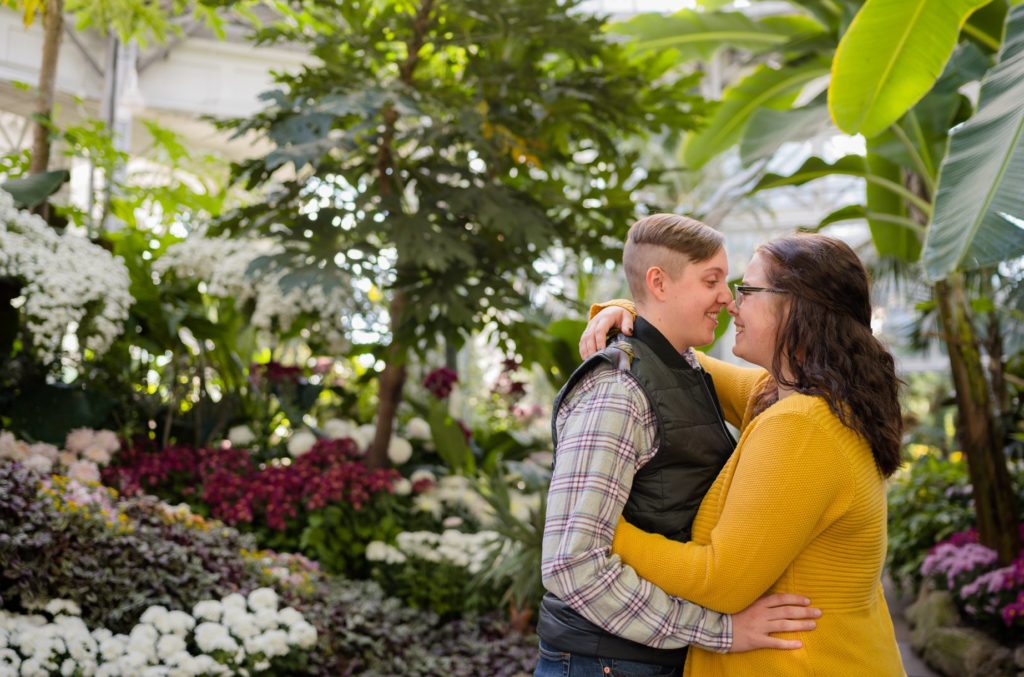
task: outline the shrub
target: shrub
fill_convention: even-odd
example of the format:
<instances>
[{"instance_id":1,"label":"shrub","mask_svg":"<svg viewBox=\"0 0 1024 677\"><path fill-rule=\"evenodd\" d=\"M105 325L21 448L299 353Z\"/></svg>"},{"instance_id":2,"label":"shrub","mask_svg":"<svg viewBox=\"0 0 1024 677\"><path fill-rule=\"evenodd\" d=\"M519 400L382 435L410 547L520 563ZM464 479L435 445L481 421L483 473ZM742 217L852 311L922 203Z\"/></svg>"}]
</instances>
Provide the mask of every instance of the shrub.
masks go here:
<instances>
[{"instance_id":1,"label":"shrub","mask_svg":"<svg viewBox=\"0 0 1024 677\"><path fill-rule=\"evenodd\" d=\"M940 589L949 590L966 619L999 635L1019 638L1024 626L1024 551L1008 566L998 567L996 551L979 544L976 530L972 529L954 534L930 549L921 566L921 576L929 579ZM1024 523L1019 528L1024 537Z\"/></svg>"},{"instance_id":2,"label":"shrub","mask_svg":"<svg viewBox=\"0 0 1024 677\"><path fill-rule=\"evenodd\" d=\"M83 620L90 626L104 626L118 633L130 629L147 606L162 605L171 608L190 608L195 602L235 590L247 590L257 586L259 578L239 555L243 549L256 550L254 540L235 531L211 524L187 524L176 518L150 496L115 503L108 489L54 476L47 483L17 463L0 463L0 565L5 607L28 609L42 601L58 598L75 600L83 609Z\"/></svg>"},{"instance_id":3,"label":"shrub","mask_svg":"<svg viewBox=\"0 0 1024 677\"><path fill-rule=\"evenodd\" d=\"M972 488L969 482L966 463L959 452L955 452L947 459L926 451L908 463L895 477L888 489L888 543L887 566L895 582L909 591L917 590L922 581L921 565L930 548L955 533L969 530L975 522ZM1017 463L1010 466L1018 492L1018 506L1021 511L1020 518L1024 521L1024 464Z\"/></svg>"},{"instance_id":4,"label":"shrub","mask_svg":"<svg viewBox=\"0 0 1024 677\"><path fill-rule=\"evenodd\" d=\"M489 558L489 551L503 540L497 533L488 531L466 533L450 529L441 534L425 531L398 533L396 547L377 541L368 546L366 557L372 564L372 578L391 594L414 607L425 609L447 618L493 610L501 607L504 580L494 581L482 586L476 578Z\"/></svg>"},{"instance_id":5,"label":"shrub","mask_svg":"<svg viewBox=\"0 0 1024 677\"><path fill-rule=\"evenodd\" d=\"M104 480L129 495L149 490L170 501L185 500L200 513L210 515L230 525L252 530L262 545L279 550L301 551L318 559L327 571L363 577L369 572L363 556L367 542L392 538L401 530L398 514L404 510L392 492L400 475L393 469L370 470L362 460L352 439L317 441L311 450L295 459L278 460L257 465L245 449L197 449L177 445L154 453L135 448L123 455L115 466L104 469Z\"/></svg>"}]
</instances>

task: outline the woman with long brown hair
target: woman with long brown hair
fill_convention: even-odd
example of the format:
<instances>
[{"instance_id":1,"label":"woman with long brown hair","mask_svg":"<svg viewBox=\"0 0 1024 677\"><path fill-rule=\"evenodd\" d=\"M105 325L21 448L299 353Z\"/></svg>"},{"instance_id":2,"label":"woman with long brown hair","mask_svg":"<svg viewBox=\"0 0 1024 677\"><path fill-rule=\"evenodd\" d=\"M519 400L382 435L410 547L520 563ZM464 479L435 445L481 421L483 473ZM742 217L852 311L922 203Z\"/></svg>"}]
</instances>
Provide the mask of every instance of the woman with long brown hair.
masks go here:
<instances>
[{"instance_id":1,"label":"woman with long brown hair","mask_svg":"<svg viewBox=\"0 0 1024 677\"><path fill-rule=\"evenodd\" d=\"M786 675L904 675L880 581L886 548L886 478L899 467L902 427L897 395L899 385L892 356L872 334L868 276L852 248L830 236L801 234L774 239L757 249L730 308L736 327L735 354L760 368L742 368L701 355L700 363L713 376L726 419L741 429L739 444L703 501L693 527L693 541L684 544L646 533L621 520L612 549L641 576L672 594L725 614L739 610L766 593L799 591L824 612L814 632L779 635L804 642L800 650L718 654L691 647L684 674L702 677ZM628 302L614 302L595 316L581 342L582 353L599 348L609 327L633 325Z\"/></svg>"}]
</instances>

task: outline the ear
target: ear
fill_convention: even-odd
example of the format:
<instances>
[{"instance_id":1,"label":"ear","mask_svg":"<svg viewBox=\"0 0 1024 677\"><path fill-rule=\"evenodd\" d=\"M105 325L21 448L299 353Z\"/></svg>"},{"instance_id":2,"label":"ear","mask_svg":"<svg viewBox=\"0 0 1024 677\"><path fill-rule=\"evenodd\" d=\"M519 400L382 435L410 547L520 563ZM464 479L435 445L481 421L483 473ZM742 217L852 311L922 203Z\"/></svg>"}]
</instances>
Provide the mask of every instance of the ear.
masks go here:
<instances>
[{"instance_id":1,"label":"ear","mask_svg":"<svg viewBox=\"0 0 1024 677\"><path fill-rule=\"evenodd\" d=\"M666 285L668 277L665 271L661 267L653 266L647 270L645 277L645 283L646 289L650 297L660 301L664 301L667 295L666 290Z\"/></svg>"}]
</instances>

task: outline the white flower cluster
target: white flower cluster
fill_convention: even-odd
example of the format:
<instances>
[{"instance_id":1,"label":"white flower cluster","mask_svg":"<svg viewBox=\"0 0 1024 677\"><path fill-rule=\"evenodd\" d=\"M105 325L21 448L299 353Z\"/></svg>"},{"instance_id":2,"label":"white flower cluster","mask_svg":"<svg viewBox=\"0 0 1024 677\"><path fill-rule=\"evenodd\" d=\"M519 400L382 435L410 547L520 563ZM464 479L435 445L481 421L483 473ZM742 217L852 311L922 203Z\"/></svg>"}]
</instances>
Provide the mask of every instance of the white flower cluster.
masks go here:
<instances>
[{"instance_id":1,"label":"white flower cluster","mask_svg":"<svg viewBox=\"0 0 1024 677\"><path fill-rule=\"evenodd\" d=\"M253 674L269 670L273 659L288 654L293 648L308 650L316 645L318 631L294 608L278 609L278 596L272 588L261 588L250 593L247 599L236 593L219 600L197 602L191 614L155 606L148 608L128 635L115 634L104 628L90 631L77 615L78 609L73 602L54 600L45 609L56 617L50 622L42 615L23 616L0 611L0 675L21 675L30 676L55 674L112 677L121 675L178 676ZM189 651L190 638L202 653L193 656Z\"/></svg>"},{"instance_id":2,"label":"white flower cluster","mask_svg":"<svg viewBox=\"0 0 1024 677\"><path fill-rule=\"evenodd\" d=\"M333 418L326 421L321 428L325 436L329 439L336 439L351 438L361 452L365 452L371 444L374 438L376 429L375 424L368 424L360 425L350 420ZM409 440L396 435L391 438L388 448L388 458L395 465L402 465L409 461L413 453L413 447ZM289 441L289 451L292 452L291 443ZM407 427L407 432L412 438L411 432ZM426 431L429 435L429 425ZM311 441L308 446L313 446ZM424 420L423 425L427 425Z\"/></svg>"},{"instance_id":3,"label":"white flower cluster","mask_svg":"<svg viewBox=\"0 0 1024 677\"><path fill-rule=\"evenodd\" d=\"M440 520L447 512L464 512L481 525L492 526L496 518L494 510L484 497L478 492L467 477L459 475L442 476L439 480L429 470L416 470L409 479L414 483L422 479L429 479L436 484L433 488L416 496L414 500L414 507L417 511L431 513L435 519ZM529 521L531 513L540 510L541 498L540 493L525 493L509 488L510 511L515 518L524 522ZM446 527L451 519L457 521L455 517L448 517L445 521Z\"/></svg>"},{"instance_id":4,"label":"white flower cluster","mask_svg":"<svg viewBox=\"0 0 1024 677\"><path fill-rule=\"evenodd\" d=\"M488 524L493 521L494 511L485 498L474 489L469 479L460 475L450 475L439 478L433 488L418 495L414 500L414 508L419 511L431 513L435 519L440 519L446 511L459 510L466 512L480 524ZM426 477L426 473L417 471L411 479L414 483L419 479L435 479L432 477Z\"/></svg>"},{"instance_id":5,"label":"white flower cluster","mask_svg":"<svg viewBox=\"0 0 1024 677\"><path fill-rule=\"evenodd\" d=\"M401 564L412 558L432 563L446 563L465 569L471 574L479 573L483 567L490 559L490 553L495 545L504 539L498 532L484 530L473 533L467 533L448 528L441 534L427 531L401 532L397 537L395 546L378 541L371 542L367 547L366 556L369 561L378 561L390 564Z\"/></svg>"},{"instance_id":6,"label":"white flower cluster","mask_svg":"<svg viewBox=\"0 0 1024 677\"><path fill-rule=\"evenodd\" d=\"M36 357L48 365L61 357L64 336L76 326L80 345L99 355L105 352L120 333L134 299L129 293L130 281L128 271L122 259L84 238L71 234L59 234L37 215L16 209L12 196L0 189L0 277L14 277L25 283L21 293L25 300L21 310L25 328L31 337Z\"/></svg>"},{"instance_id":7,"label":"white flower cluster","mask_svg":"<svg viewBox=\"0 0 1024 677\"><path fill-rule=\"evenodd\" d=\"M317 283L295 286L285 293L280 282L289 271L285 268L275 267L257 275L246 275L251 263L258 258L282 254L285 250L280 244L267 239L238 239L210 237L197 233L170 247L154 264L154 270L161 275L171 272L182 278L193 278L205 282L207 295L220 298L234 298L240 306L250 301L256 302L250 322L259 330L275 332L289 329L300 315L306 313L321 318L318 334L326 340L329 348L339 350L346 346L341 319L351 315L351 293L340 285L329 288Z\"/></svg>"},{"instance_id":8,"label":"white flower cluster","mask_svg":"<svg viewBox=\"0 0 1024 677\"><path fill-rule=\"evenodd\" d=\"M44 474L60 472L80 482L100 482L100 468L109 464L112 458L112 454L120 449L120 441L114 431L79 428L69 432L65 442L65 450L60 450L55 446L44 443L29 444L19 440L10 432L0 432L0 459L7 458L21 462L25 466Z\"/></svg>"}]
</instances>

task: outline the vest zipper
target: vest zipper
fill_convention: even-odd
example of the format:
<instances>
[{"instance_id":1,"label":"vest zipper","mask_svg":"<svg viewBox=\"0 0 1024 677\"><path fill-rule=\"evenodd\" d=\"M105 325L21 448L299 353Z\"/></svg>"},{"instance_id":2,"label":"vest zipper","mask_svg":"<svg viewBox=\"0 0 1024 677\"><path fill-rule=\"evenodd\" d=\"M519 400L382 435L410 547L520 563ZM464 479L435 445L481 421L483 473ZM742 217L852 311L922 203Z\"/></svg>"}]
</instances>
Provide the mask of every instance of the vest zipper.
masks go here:
<instances>
[{"instance_id":1,"label":"vest zipper","mask_svg":"<svg viewBox=\"0 0 1024 677\"><path fill-rule=\"evenodd\" d=\"M729 431L727 427L717 398L712 394L708 385L708 374L701 369L698 373L705 395L709 402L714 408L720 427L727 441L729 441L734 449L737 443L735 439Z\"/></svg>"}]
</instances>

